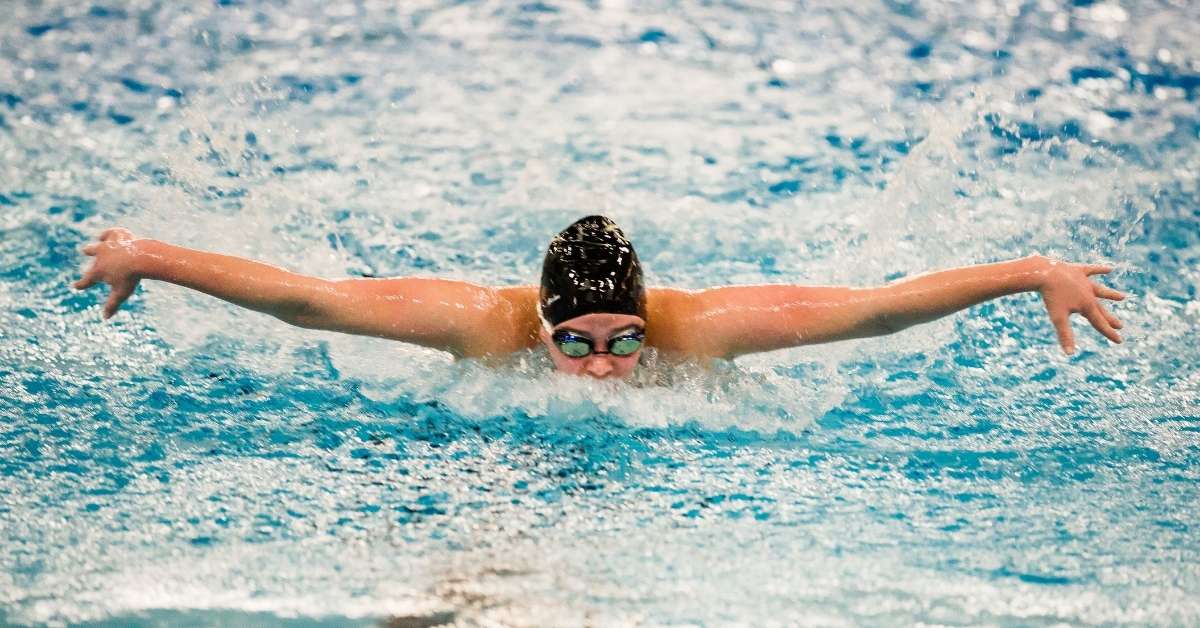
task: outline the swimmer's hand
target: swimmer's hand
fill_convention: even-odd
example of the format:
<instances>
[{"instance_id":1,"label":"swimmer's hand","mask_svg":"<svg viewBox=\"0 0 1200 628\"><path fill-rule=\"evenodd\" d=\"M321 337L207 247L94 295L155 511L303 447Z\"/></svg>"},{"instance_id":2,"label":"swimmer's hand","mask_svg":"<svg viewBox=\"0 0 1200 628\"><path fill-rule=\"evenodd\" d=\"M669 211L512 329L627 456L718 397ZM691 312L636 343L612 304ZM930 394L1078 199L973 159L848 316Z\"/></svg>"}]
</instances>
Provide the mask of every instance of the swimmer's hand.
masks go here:
<instances>
[{"instance_id":1,"label":"swimmer's hand","mask_svg":"<svg viewBox=\"0 0 1200 628\"><path fill-rule=\"evenodd\" d=\"M1045 265L1040 274L1042 278L1038 288L1063 350L1066 354L1073 354L1076 350L1074 335L1069 320L1070 315L1076 313L1082 314L1094 328L1114 343L1121 343L1122 339L1117 331L1123 327L1121 321L1102 305L1099 299L1123 300L1125 295L1115 290L1090 280L1089 276L1111 272L1111 266L1095 264L1076 264L1053 260L1045 260Z\"/></svg>"},{"instance_id":2,"label":"swimmer's hand","mask_svg":"<svg viewBox=\"0 0 1200 628\"><path fill-rule=\"evenodd\" d=\"M82 252L95 259L80 279L73 284L74 289L84 290L102 282L111 285L109 297L103 307L103 319L111 318L125 301L133 294L141 278L134 270L134 263L138 255L136 248L137 238L127 229L117 227L108 229L101 233L97 241L84 247Z\"/></svg>"}]
</instances>

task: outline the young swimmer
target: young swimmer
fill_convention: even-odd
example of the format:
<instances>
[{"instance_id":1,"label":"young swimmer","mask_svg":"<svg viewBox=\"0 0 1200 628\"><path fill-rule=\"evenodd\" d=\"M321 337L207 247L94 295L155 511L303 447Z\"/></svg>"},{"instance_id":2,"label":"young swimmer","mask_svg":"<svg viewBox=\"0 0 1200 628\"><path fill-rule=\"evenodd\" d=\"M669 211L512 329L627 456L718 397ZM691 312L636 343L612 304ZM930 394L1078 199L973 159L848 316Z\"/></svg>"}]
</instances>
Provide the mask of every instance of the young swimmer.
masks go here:
<instances>
[{"instance_id":1,"label":"young swimmer","mask_svg":"<svg viewBox=\"0 0 1200 628\"><path fill-rule=\"evenodd\" d=\"M1068 316L1078 312L1109 340L1119 344L1121 323L1098 299L1123 300L1123 294L1090 280L1088 276L1111 272L1106 265L1064 263L1036 255L1016 260L939 271L872 288L783 285L724 286L695 291L645 287L635 249L615 223L602 216L588 216L572 224L552 240L545 257L540 287L487 287L459 281L424 278L350 279L328 280L302 275L256 261L183 248L150 239L140 239L124 228L108 229L82 251L96 260L73 287L83 290L103 281L112 287L102 313L106 319L114 315L142 279L158 279L191 288L298 326L394 339L446 351L458 357L496 358L544 344L557 370L600 378L626 378L633 372L645 346L679 359L731 359L739 355L831 341L889 334L1010 293L1039 291L1063 349L1069 355L1076 350Z\"/></svg>"}]
</instances>

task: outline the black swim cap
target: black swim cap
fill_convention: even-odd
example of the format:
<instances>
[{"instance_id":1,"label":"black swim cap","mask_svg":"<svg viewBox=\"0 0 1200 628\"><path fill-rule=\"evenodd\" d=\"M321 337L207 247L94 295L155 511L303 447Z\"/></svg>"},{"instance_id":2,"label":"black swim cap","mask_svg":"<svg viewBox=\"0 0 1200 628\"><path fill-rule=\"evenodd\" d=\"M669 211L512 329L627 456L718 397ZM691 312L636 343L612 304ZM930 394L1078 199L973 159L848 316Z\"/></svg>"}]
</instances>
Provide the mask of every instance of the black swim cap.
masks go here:
<instances>
[{"instance_id":1,"label":"black swim cap","mask_svg":"<svg viewBox=\"0 0 1200 628\"><path fill-rule=\"evenodd\" d=\"M573 223L551 241L544 260L540 291L539 308L542 317L551 327L575 317L592 313L631 314L645 319L644 289L640 263L632 245L615 223L604 216L588 216Z\"/></svg>"}]
</instances>

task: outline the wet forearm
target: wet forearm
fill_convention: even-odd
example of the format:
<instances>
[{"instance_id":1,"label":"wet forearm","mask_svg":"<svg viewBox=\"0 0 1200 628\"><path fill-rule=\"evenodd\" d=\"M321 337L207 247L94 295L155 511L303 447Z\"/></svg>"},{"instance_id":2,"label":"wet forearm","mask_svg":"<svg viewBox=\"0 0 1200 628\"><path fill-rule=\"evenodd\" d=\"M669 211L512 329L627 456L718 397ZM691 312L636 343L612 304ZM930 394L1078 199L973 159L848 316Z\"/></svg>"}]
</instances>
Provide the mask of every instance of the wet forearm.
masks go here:
<instances>
[{"instance_id":1,"label":"wet forearm","mask_svg":"<svg viewBox=\"0 0 1200 628\"><path fill-rule=\"evenodd\" d=\"M1052 261L1036 255L1016 260L938 271L899 281L878 289L879 303L878 322L890 331L895 331L936 319L983 302L1010 294L1038 290Z\"/></svg>"},{"instance_id":2,"label":"wet forearm","mask_svg":"<svg viewBox=\"0 0 1200 628\"><path fill-rule=\"evenodd\" d=\"M288 321L306 309L314 291L318 290L325 280L298 274L264 263L237 257L189 249L154 240L137 240L135 246L137 251L135 265L137 275L141 278L165 281L199 291L246 308L266 313Z\"/></svg>"}]
</instances>

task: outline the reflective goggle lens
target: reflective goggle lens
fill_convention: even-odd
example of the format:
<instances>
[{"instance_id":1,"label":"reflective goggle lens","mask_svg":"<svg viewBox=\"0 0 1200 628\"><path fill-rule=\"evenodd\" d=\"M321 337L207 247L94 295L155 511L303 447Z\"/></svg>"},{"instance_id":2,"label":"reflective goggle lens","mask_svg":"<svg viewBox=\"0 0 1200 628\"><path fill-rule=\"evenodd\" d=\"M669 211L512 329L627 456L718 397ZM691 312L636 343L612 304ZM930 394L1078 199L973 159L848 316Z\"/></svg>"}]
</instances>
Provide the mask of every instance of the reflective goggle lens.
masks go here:
<instances>
[{"instance_id":1,"label":"reflective goggle lens","mask_svg":"<svg viewBox=\"0 0 1200 628\"><path fill-rule=\"evenodd\" d=\"M639 336L623 336L609 341L609 350L613 355L622 356L627 356L632 354L642 347L643 339Z\"/></svg>"},{"instance_id":2,"label":"reflective goggle lens","mask_svg":"<svg viewBox=\"0 0 1200 628\"><path fill-rule=\"evenodd\" d=\"M564 354L570 357L578 358L587 356L593 350L589 343L576 339L565 339L557 341L557 345Z\"/></svg>"},{"instance_id":3,"label":"reflective goggle lens","mask_svg":"<svg viewBox=\"0 0 1200 628\"><path fill-rule=\"evenodd\" d=\"M563 354L573 358L581 358L593 353L594 348L593 341L589 338L578 336L564 331L554 333L553 339L556 345ZM644 335L641 331L616 337L609 340L609 352L596 352L601 355L606 353L620 357L630 356L642 347L644 340Z\"/></svg>"}]
</instances>

